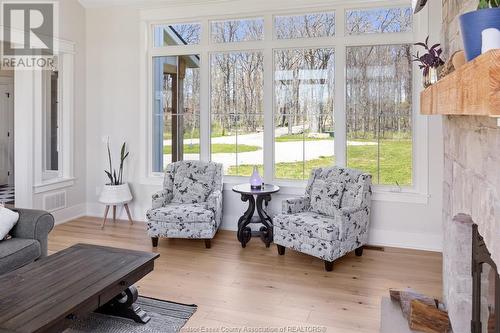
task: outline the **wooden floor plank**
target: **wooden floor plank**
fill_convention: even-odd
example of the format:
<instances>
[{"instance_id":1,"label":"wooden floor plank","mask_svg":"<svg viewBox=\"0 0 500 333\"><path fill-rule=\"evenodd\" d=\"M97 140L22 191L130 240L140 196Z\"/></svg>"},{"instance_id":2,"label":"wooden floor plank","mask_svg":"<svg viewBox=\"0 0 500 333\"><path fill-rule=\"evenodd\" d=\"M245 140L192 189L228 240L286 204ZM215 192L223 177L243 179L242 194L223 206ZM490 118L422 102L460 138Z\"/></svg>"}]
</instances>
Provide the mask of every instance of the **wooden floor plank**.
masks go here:
<instances>
[{"instance_id":1,"label":"wooden floor plank","mask_svg":"<svg viewBox=\"0 0 500 333\"><path fill-rule=\"evenodd\" d=\"M179 302L199 305L198 310L187 324L188 328L254 327L321 326L329 332L379 332L380 302L381 296L387 296L389 288L411 288L436 298L441 298L442 292L441 272L442 260L440 253L392 248L365 250L362 258L351 254L337 261L332 272L325 272L322 260L287 249L285 256L278 256L275 246L268 248L258 239L252 239L245 249L241 248L234 232L220 230L212 242L212 249L206 249L201 240L160 240L158 249L153 249L145 231L145 225L141 223L130 225L125 221L107 225L104 230L100 229L101 219L84 217L56 227L49 237L49 251L53 253L77 243L86 243L147 251L156 251L162 255L155 263L155 270L137 284L142 295Z\"/></svg>"}]
</instances>

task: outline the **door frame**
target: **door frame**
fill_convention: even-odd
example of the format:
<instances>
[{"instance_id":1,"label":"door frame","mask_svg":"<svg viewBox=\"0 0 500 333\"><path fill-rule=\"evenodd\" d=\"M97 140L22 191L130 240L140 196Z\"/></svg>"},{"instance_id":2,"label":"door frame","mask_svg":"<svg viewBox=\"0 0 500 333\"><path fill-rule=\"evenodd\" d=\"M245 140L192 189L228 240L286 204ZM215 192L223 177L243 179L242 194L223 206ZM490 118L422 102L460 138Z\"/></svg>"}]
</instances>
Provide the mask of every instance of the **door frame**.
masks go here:
<instances>
[{"instance_id":1,"label":"door frame","mask_svg":"<svg viewBox=\"0 0 500 333\"><path fill-rule=\"evenodd\" d=\"M7 178L7 184L13 186L14 184L15 167L14 158L14 101L14 75L10 76L0 76L0 85L7 86L10 94L9 99L9 109L7 115L7 131L9 132L9 136L7 150L7 162L9 170L9 174Z\"/></svg>"}]
</instances>

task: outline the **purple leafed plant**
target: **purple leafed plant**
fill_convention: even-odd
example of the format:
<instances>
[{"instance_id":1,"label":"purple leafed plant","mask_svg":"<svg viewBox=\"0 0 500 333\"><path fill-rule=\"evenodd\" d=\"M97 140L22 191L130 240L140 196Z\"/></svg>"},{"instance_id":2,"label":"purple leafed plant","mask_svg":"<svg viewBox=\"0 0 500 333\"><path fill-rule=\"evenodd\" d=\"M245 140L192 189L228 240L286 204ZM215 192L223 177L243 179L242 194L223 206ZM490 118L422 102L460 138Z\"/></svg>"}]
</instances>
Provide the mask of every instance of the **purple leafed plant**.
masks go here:
<instances>
[{"instance_id":1,"label":"purple leafed plant","mask_svg":"<svg viewBox=\"0 0 500 333\"><path fill-rule=\"evenodd\" d=\"M413 55L414 61L419 63L419 68L423 70L423 74L424 76L428 75L430 68L437 68L445 64L441 58L442 50L439 43L434 45L430 47L428 45L429 35L424 43L420 42L413 45L418 46L425 47L426 53L420 56L418 50L416 54L417 55Z\"/></svg>"}]
</instances>

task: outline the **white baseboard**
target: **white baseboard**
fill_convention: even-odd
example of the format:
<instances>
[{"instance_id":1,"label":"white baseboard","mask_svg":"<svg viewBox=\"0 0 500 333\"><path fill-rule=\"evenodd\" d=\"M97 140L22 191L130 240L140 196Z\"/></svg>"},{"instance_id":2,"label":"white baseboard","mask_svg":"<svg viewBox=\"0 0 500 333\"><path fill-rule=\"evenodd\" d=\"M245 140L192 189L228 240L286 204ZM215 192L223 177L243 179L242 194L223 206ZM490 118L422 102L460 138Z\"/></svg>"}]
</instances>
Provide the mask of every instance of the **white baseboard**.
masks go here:
<instances>
[{"instance_id":1,"label":"white baseboard","mask_svg":"<svg viewBox=\"0 0 500 333\"><path fill-rule=\"evenodd\" d=\"M81 204L80 204L69 207L59 210L55 211L51 213L54 217L56 226L57 225L62 224L71 221L71 220L85 216L87 213L87 205L83 203Z\"/></svg>"},{"instance_id":2,"label":"white baseboard","mask_svg":"<svg viewBox=\"0 0 500 333\"><path fill-rule=\"evenodd\" d=\"M370 229L369 245L378 246L382 246L430 251L442 252L442 236L438 235L423 233L414 233L395 231L376 229ZM105 206L98 203L88 203L87 207L86 216L103 217ZM230 216L226 215L221 226L221 230L237 231L237 222L240 216ZM131 213L134 221L145 222L145 213L146 209L131 206ZM128 219L125 211L121 205L117 210L117 218L125 220ZM107 217L110 217L111 211Z\"/></svg>"},{"instance_id":3,"label":"white baseboard","mask_svg":"<svg viewBox=\"0 0 500 333\"><path fill-rule=\"evenodd\" d=\"M382 246L430 251L442 252L442 235L437 235L425 233L414 233L395 231L376 229L370 229L369 240L369 245Z\"/></svg>"},{"instance_id":4,"label":"white baseboard","mask_svg":"<svg viewBox=\"0 0 500 333\"><path fill-rule=\"evenodd\" d=\"M105 209L105 205L98 203L87 203L86 207L86 214L87 216L103 218ZM146 209L143 210L134 206L130 205L130 210L133 220L137 222L146 222L145 215ZM117 214L116 218L122 220L129 220L123 205L117 205ZM108 214L108 218L112 217L112 213L111 208Z\"/></svg>"}]
</instances>

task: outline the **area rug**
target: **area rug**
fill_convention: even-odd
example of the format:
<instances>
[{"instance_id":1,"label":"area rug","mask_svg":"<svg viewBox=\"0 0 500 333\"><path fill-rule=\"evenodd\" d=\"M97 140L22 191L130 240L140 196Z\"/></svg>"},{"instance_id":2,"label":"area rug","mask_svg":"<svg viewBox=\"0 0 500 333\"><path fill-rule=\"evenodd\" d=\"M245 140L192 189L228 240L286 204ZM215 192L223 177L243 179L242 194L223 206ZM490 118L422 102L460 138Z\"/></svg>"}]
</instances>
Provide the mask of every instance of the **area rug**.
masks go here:
<instances>
[{"instance_id":1,"label":"area rug","mask_svg":"<svg viewBox=\"0 0 500 333\"><path fill-rule=\"evenodd\" d=\"M145 311L147 312L151 319L147 324L138 324L131 320L117 317L94 313L82 320L77 321L68 329L63 333L170 333L179 332L184 325L195 312L198 306L194 305L188 305L171 302L145 297L139 297L136 303Z\"/></svg>"}]
</instances>

